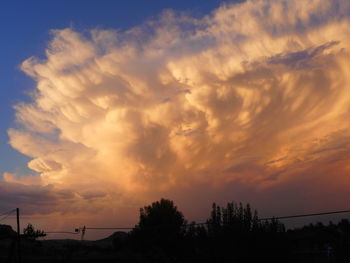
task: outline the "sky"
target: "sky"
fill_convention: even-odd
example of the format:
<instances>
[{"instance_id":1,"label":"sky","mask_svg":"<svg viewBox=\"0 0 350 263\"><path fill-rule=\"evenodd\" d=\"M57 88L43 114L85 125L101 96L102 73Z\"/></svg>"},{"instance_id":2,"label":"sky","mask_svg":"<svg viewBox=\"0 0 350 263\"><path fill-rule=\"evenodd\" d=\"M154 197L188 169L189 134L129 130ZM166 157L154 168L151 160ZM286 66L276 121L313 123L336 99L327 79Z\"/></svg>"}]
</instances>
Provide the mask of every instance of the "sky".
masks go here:
<instances>
[{"instance_id":1,"label":"sky","mask_svg":"<svg viewBox=\"0 0 350 263\"><path fill-rule=\"evenodd\" d=\"M289 1L285 0L209 1L128 1L123 4L116 1L6 1L1 4L0 85L1 89L0 164L0 212L20 207L24 218L47 230L72 229L77 226L129 226L137 223L139 208L162 197L174 200L187 219L201 221L207 217L212 202L223 204L230 201L249 203L265 216L273 216L349 209L350 132L349 125L350 2L338 0ZM89 238L97 238L100 234L92 234Z\"/></svg>"}]
</instances>

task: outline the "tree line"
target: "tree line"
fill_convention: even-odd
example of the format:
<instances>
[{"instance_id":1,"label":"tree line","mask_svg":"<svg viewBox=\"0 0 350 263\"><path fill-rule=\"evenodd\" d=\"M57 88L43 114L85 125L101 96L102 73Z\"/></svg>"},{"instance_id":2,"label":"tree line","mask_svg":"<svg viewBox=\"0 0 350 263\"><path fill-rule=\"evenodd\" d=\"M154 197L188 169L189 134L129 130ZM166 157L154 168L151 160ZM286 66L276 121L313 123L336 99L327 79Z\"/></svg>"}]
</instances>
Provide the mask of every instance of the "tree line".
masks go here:
<instances>
[{"instance_id":1,"label":"tree line","mask_svg":"<svg viewBox=\"0 0 350 263\"><path fill-rule=\"evenodd\" d=\"M116 258L118 262L155 262L159 263L176 262L199 262L203 263L210 262L255 262L259 261L278 262L350 262L350 222L346 218L335 224L331 222L327 225L320 223L307 225L301 228L287 230L284 224L277 219L263 220L259 218L257 210L253 209L249 204L230 202L223 206L213 203L207 221L199 223L187 221L182 213L171 200L163 199L141 208L137 225L129 232L117 232L107 239L111 241L111 250L99 251L103 248L94 247L90 244L88 248L90 252L96 249L105 256L110 254L112 258ZM42 230L35 230L32 225L28 225L24 232L24 238L33 239L46 235ZM82 253L88 244L83 242L74 248L70 247L70 252Z\"/></svg>"},{"instance_id":2,"label":"tree line","mask_svg":"<svg viewBox=\"0 0 350 263\"><path fill-rule=\"evenodd\" d=\"M171 200L162 199L140 209L139 222L131 232L123 238L114 237L114 246L117 251L132 251L132 255L139 255L141 262L240 262L268 260L270 262L344 262L350 259L350 224L348 220L342 220L338 225L331 223L327 226L320 223L303 227L299 229L287 230L284 224L277 219L265 220L259 219L257 210L253 210L249 204L230 202L223 206L213 203L209 217L203 224L187 221Z\"/></svg>"}]
</instances>

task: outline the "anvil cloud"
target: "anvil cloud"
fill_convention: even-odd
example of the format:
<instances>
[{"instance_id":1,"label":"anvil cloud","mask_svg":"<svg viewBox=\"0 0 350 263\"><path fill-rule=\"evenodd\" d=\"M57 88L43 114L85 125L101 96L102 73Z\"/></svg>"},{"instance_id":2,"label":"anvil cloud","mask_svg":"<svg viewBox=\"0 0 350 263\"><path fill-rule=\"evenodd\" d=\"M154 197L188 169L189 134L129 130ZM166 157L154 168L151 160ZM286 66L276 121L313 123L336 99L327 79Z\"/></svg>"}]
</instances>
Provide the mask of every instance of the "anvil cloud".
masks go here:
<instances>
[{"instance_id":1,"label":"anvil cloud","mask_svg":"<svg viewBox=\"0 0 350 263\"><path fill-rule=\"evenodd\" d=\"M314 193L315 200L309 199L309 207L321 207L326 203L330 206L341 205L350 195L345 189L350 186L349 172L350 168L350 3L346 1L323 0L303 1L252 0L239 4L226 4L200 19L166 10L159 18L124 32L98 29L83 34L70 29L54 30L44 59L30 58L22 63L22 69L37 82L31 102L15 105L17 127L9 129L10 145L32 159L27 166L38 173L31 186L30 179L8 174L4 178L6 183L34 189L33 185L51 197L57 211L67 211L67 198L74 212L84 201L97 208L113 206L134 200L142 205L153 198L172 193L171 197L189 199L200 192L224 190L237 199L242 188L249 189L253 202L261 193L269 203L283 202L290 197L291 191L304 193L297 196L294 203L305 202L305 193ZM321 193L326 186L338 195L331 205Z\"/></svg>"}]
</instances>

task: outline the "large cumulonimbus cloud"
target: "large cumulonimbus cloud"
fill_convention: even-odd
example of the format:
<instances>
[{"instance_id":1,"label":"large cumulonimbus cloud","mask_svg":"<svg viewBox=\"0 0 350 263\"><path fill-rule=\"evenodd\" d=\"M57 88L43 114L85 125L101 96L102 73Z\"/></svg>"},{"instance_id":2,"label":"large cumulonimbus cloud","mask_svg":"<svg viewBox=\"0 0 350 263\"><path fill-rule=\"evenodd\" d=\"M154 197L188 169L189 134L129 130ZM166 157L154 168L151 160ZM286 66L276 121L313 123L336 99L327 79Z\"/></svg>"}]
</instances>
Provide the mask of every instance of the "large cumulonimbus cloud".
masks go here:
<instances>
[{"instance_id":1,"label":"large cumulonimbus cloud","mask_svg":"<svg viewBox=\"0 0 350 263\"><path fill-rule=\"evenodd\" d=\"M350 39L350 2L329 0L299 1L251 1L240 4L223 5L208 16L198 19L166 10L159 18L124 32L95 29L87 35L68 29L52 31L53 38L47 50L45 59L30 58L23 63L22 69L37 82L31 102L16 105L17 128L9 130L10 142L15 149L32 158L28 166L39 174L41 187L50 186L56 201L60 199L60 190L69 193L70 200L97 200L97 204L103 206L116 200L131 199L137 194L141 199L167 192L177 192L190 196L191 188L201 192L199 185L216 188L229 184L235 192L235 184L273 193L279 187L287 190L289 185L299 185L311 192L303 183L313 181L319 186L311 191L320 191L323 185L329 185L335 191L349 185L350 137ZM5 178L17 180L9 175Z\"/></svg>"}]
</instances>

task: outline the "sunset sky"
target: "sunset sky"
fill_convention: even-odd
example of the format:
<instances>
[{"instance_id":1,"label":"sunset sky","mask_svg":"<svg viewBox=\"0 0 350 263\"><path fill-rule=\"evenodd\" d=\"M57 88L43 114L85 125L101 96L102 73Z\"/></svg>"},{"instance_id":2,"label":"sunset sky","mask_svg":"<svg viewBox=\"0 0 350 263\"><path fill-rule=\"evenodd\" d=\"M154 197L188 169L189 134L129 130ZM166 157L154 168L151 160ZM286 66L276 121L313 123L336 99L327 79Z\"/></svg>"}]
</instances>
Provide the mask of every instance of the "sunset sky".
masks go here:
<instances>
[{"instance_id":1,"label":"sunset sky","mask_svg":"<svg viewBox=\"0 0 350 263\"><path fill-rule=\"evenodd\" d=\"M123 1L87 1L33 1L5 1L0 7L2 39L0 53L1 120L0 127L0 212L20 207L25 219L44 229L57 230L72 230L78 226L131 226L138 222L138 208L162 197L174 200L187 219L201 221L207 218L212 201L223 204L229 201L249 202L266 216L350 209L350 2L346 0L313 0L181 1L177 0Z\"/></svg>"}]
</instances>

